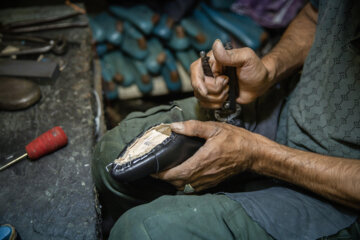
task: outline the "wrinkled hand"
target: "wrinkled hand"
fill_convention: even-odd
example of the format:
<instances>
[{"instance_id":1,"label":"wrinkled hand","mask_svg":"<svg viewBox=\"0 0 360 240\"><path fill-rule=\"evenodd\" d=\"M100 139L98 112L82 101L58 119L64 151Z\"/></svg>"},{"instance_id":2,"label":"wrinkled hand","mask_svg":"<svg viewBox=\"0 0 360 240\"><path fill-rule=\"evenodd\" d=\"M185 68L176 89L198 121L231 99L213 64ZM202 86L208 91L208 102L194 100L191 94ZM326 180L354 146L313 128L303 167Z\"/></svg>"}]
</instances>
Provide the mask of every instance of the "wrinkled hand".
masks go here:
<instances>
[{"instance_id":1,"label":"wrinkled hand","mask_svg":"<svg viewBox=\"0 0 360 240\"><path fill-rule=\"evenodd\" d=\"M229 90L228 83L228 77L222 74L223 66L231 66L236 67L236 69L239 85L239 97L235 100L241 104L246 104L252 102L259 96L266 92L271 85L273 74L270 74L268 69L259 57L249 48L242 48L229 50L225 50L223 44L220 40L216 40L212 46L212 50L208 53L210 65L214 75L214 78L210 77L204 75L200 59L192 63L191 68L191 79L194 90L194 95L198 98L199 102L202 107L215 109L217 108L221 108L223 102L227 99Z\"/></svg>"},{"instance_id":2,"label":"wrinkled hand","mask_svg":"<svg viewBox=\"0 0 360 240\"><path fill-rule=\"evenodd\" d=\"M206 143L191 157L181 164L171 169L164 171L152 176L169 182L180 190L184 189L185 184L191 184L197 192L214 186L231 176L238 173L251 168L252 164L256 161L260 145L265 138L257 134L252 133L244 129L233 126L225 123L213 122L205 122L190 120L190 121L175 123L171 124L172 130L178 133L189 136L195 136L206 139Z\"/></svg>"}]
</instances>

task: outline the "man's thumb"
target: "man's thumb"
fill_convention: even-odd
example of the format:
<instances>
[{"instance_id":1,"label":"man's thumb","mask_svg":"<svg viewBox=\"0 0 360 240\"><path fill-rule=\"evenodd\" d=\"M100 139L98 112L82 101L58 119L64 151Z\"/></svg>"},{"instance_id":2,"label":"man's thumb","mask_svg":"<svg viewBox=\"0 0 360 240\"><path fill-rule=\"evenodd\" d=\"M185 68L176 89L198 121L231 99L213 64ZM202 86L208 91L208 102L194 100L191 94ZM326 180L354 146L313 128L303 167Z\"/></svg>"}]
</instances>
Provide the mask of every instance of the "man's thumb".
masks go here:
<instances>
[{"instance_id":1,"label":"man's thumb","mask_svg":"<svg viewBox=\"0 0 360 240\"><path fill-rule=\"evenodd\" d=\"M212 47L213 52L215 60L221 64L221 65L228 66L239 67L243 65L245 63L249 56L249 52L253 50L247 48L243 48L228 50L225 49L223 44L218 38L214 43Z\"/></svg>"},{"instance_id":2,"label":"man's thumb","mask_svg":"<svg viewBox=\"0 0 360 240\"><path fill-rule=\"evenodd\" d=\"M187 136L193 136L202 138L207 139L213 136L214 133L217 129L214 124L215 123L209 122L205 122L194 120L188 120L190 121L172 123L170 126L173 131Z\"/></svg>"}]
</instances>

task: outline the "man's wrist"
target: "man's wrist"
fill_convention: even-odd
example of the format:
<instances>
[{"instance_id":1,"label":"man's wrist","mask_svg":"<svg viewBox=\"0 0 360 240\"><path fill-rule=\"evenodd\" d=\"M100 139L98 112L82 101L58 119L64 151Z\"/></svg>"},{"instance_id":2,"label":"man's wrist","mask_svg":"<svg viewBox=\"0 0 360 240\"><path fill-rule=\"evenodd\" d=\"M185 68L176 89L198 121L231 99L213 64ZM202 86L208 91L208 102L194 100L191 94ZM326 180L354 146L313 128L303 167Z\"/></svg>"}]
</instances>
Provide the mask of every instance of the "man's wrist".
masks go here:
<instances>
[{"instance_id":1,"label":"man's wrist","mask_svg":"<svg viewBox=\"0 0 360 240\"><path fill-rule=\"evenodd\" d=\"M263 136L259 135L258 134L259 139L257 141L259 144L259 148L257 148L253 163L251 166L251 170L258 173L259 174L265 174L268 172L269 168L272 168L274 163L278 162L278 158L284 153L281 145ZM282 154L279 153L281 152Z\"/></svg>"}]
</instances>

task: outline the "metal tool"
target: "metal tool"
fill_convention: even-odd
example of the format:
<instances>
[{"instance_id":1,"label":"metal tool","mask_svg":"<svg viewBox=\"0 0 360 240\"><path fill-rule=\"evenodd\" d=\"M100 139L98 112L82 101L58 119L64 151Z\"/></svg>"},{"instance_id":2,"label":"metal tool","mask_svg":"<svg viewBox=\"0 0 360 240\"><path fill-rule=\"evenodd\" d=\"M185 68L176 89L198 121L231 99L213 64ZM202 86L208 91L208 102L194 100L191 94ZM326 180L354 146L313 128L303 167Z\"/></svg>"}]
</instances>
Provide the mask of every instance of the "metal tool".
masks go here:
<instances>
[{"instance_id":1,"label":"metal tool","mask_svg":"<svg viewBox=\"0 0 360 240\"><path fill-rule=\"evenodd\" d=\"M203 71L205 76L211 77L215 77L214 76L209 63L209 58L204 51L201 51L200 54L201 60Z\"/></svg>"},{"instance_id":2,"label":"metal tool","mask_svg":"<svg viewBox=\"0 0 360 240\"><path fill-rule=\"evenodd\" d=\"M226 66L223 71L225 75L229 77L229 96L227 100L223 104L221 109L216 109L214 112L214 116L218 121L225 122L232 124L234 123L234 119L240 116L241 112L241 106L235 102L238 96L239 92L238 82L236 74L236 68L232 67ZM209 62L209 57L207 57L204 51L200 52L202 66L205 76L214 77ZM231 50L233 45L229 42L225 44L225 50Z\"/></svg>"},{"instance_id":3,"label":"metal tool","mask_svg":"<svg viewBox=\"0 0 360 240\"><path fill-rule=\"evenodd\" d=\"M33 160L40 158L40 157L55 151L60 148L66 145L68 141L68 139L65 133L61 127L57 126L44 133L31 142L25 147L26 153L12 161L1 167L0 170L1 171L21 160L27 157Z\"/></svg>"},{"instance_id":4,"label":"metal tool","mask_svg":"<svg viewBox=\"0 0 360 240\"><path fill-rule=\"evenodd\" d=\"M85 22L66 22L54 23L56 22L76 17L83 14L77 12L61 16L52 17L33 20L29 20L16 22L0 25L0 32L9 33L22 33L35 32L49 30L62 29L66 28L83 27L87 27L89 23Z\"/></svg>"},{"instance_id":5,"label":"metal tool","mask_svg":"<svg viewBox=\"0 0 360 240\"><path fill-rule=\"evenodd\" d=\"M229 78L229 95L228 99L225 103L224 105L224 109L234 112L236 111L236 97L237 99L239 93L239 89L236 72L236 68L234 67L225 66L224 74L228 76ZM227 42L225 45L225 49L227 50L231 50L232 48L232 46L230 42Z\"/></svg>"},{"instance_id":6,"label":"metal tool","mask_svg":"<svg viewBox=\"0 0 360 240\"><path fill-rule=\"evenodd\" d=\"M0 76L17 77L28 77L32 78L51 79L56 79L60 73L59 67L57 63L52 61L40 61L40 62L32 60L16 60L0 59Z\"/></svg>"},{"instance_id":7,"label":"metal tool","mask_svg":"<svg viewBox=\"0 0 360 240\"><path fill-rule=\"evenodd\" d=\"M4 42L5 41L21 41L21 45L23 46L31 43L31 48L27 48L12 52L0 53L0 57L10 56L17 55L40 54L45 53L51 51L57 55L61 55L65 53L67 49L67 42L65 38L61 36L56 39L50 39L42 37L32 36L7 35L3 35L0 39Z\"/></svg>"}]
</instances>

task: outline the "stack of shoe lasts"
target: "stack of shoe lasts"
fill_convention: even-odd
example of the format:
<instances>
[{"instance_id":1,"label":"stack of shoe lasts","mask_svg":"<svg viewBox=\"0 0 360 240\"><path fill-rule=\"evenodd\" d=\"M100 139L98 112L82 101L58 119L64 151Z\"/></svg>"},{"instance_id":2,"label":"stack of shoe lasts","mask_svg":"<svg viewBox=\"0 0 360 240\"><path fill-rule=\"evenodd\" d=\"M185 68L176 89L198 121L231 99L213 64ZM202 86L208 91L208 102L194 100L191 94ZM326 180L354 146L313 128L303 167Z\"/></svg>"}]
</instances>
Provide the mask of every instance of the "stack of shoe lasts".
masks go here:
<instances>
[{"instance_id":1,"label":"stack of shoe lasts","mask_svg":"<svg viewBox=\"0 0 360 240\"><path fill-rule=\"evenodd\" d=\"M156 81L163 81L162 86L166 86L168 92L177 92L182 90L182 80L179 76L179 67L189 73L191 63L197 59L199 51L209 51L214 41L219 38L222 42L236 41L238 46L248 46L255 50L259 49L266 35L264 30L248 17L238 15L229 11L231 1L212 0L209 6L204 3L199 4L197 8L193 9L183 18L176 21L167 13L158 14L145 5L136 5L132 7L110 6L107 12L103 12L94 16L89 16L89 20L92 31L97 53L100 58L105 96L109 99L122 98L118 95L119 89L134 89L135 84L137 91L141 93L136 95L156 94Z\"/></svg>"}]
</instances>

